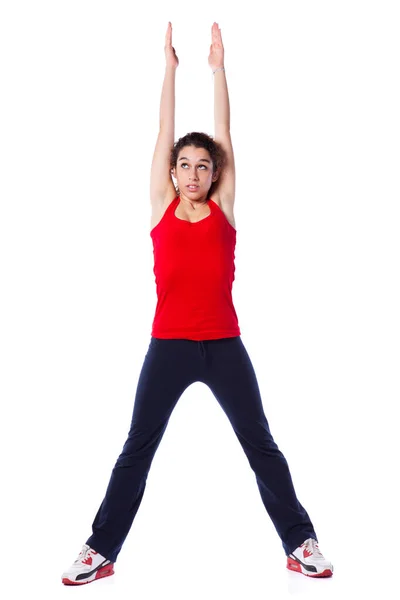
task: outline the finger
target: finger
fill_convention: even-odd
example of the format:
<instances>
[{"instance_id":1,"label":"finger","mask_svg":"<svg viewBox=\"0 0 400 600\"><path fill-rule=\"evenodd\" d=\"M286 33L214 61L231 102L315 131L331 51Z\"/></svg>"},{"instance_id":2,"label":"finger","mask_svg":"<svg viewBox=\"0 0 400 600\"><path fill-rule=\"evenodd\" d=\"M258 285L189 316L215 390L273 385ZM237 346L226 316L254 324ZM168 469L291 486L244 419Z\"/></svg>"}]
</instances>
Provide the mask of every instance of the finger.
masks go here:
<instances>
[{"instance_id":1,"label":"finger","mask_svg":"<svg viewBox=\"0 0 400 600\"><path fill-rule=\"evenodd\" d=\"M172 26L170 22L168 22L167 30L166 34L166 38L165 39L166 45L170 45L171 44L172 30Z\"/></svg>"}]
</instances>

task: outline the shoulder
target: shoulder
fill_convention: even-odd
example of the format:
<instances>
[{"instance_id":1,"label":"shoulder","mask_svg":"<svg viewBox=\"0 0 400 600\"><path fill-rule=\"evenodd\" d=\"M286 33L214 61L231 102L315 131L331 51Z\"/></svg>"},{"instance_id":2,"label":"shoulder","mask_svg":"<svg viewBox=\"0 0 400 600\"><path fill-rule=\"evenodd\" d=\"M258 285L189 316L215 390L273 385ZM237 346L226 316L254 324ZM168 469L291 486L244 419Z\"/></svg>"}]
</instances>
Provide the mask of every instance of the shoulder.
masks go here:
<instances>
[{"instance_id":1,"label":"shoulder","mask_svg":"<svg viewBox=\"0 0 400 600\"><path fill-rule=\"evenodd\" d=\"M177 195L175 189L170 189L164 198L157 202L152 202L151 226L152 230L161 220L170 204L177 198Z\"/></svg>"},{"instance_id":2,"label":"shoulder","mask_svg":"<svg viewBox=\"0 0 400 600\"><path fill-rule=\"evenodd\" d=\"M222 201L222 200L219 192L217 188L213 194L212 194L211 198L219 207L232 227L236 229L236 227L233 209L233 202Z\"/></svg>"}]
</instances>

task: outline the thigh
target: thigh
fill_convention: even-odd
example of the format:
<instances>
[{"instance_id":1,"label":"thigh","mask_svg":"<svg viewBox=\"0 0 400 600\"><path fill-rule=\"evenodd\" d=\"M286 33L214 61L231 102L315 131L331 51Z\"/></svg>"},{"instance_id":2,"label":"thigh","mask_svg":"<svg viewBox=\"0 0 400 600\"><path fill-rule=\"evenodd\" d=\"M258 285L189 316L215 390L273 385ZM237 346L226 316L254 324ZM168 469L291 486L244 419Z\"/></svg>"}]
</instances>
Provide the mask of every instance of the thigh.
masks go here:
<instances>
[{"instance_id":1,"label":"thigh","mask_svg":"<svg viewBox=\"0 0 400 600\"><path fill-rule=\"evenodd\" d=\"M195 364L193 360L194 352L188 351L190 340L178 339L161 339L152 337L143 363L138 382L133 410L131 427L145 431L153 430L167 422L175 406L185 389L195 381Z\"/></svg>"},{"instance_id":2,"label":"thigh","mask_svg":"<svg viewBox=\"0 0 400 600\"><path fill-rule=\"evenodd\" d=\"M268 426L263 407L256 375L250 358L240 336L212 341L220 343L207 343L208 358L206 376L203 380L209 387L234 427L238 429L257 423L264 432Z\"/></svg>"}]
</instances>

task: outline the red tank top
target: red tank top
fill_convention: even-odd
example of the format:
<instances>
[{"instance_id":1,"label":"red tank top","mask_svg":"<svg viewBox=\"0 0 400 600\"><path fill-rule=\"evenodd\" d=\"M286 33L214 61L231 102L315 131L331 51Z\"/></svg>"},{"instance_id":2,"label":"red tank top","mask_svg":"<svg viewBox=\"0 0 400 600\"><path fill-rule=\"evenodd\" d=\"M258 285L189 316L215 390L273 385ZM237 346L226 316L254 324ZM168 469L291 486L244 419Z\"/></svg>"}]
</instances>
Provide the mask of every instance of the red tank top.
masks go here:
<instances>
[{"instance_id":1,"label":"red tank top","mask_svg":"<svg viewBox=\"0 0 400 600\"><path fill-rule=\"evenodd\" d=\"M232 300L232 286L235 276L234 260L235 256L236 232L219 207L211 198L207 201L212 213L199 221L194 223L178 218L174 213L181 199L178 195L169 205L160 221L150 232L153 243L154 268L157 296L157 302L151 335L160 338L180 338L200 341L241 335L236 312Z\"/></svg>"}]
</instances>

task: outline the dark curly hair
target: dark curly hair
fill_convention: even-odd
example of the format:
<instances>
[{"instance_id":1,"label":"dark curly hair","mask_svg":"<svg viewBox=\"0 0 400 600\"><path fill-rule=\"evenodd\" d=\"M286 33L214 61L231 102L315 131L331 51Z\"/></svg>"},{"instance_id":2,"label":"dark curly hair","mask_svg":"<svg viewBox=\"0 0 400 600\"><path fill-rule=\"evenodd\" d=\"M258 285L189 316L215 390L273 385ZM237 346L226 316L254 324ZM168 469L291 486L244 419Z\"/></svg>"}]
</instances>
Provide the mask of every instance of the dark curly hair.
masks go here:
<instances>
[{"instance_id":1,"label":"dark curly hair","mask_svg":"<svg viewBox=\"0 0 400 600\"><path fill-rule=\"evenodd\" d=\"M176 168L178 156L181 149L186 146L193 146L197 148L204 148L209 152L213 165L213 174L218 170L222 171L225 164L226 158L225 153L221 145L215 141L213 137L201 132L191 132L178 139L171 150L170 159L170 168ZM218 183L218 180L213 182L208 192L209 197L212 195ZM175 187L178 195L181 194L177 185Z\"/></svg>"}]
</instances>

